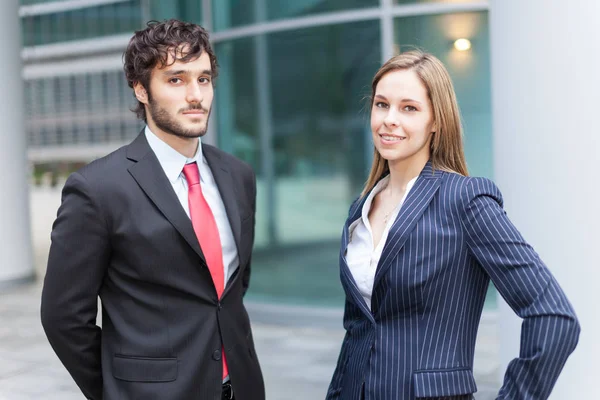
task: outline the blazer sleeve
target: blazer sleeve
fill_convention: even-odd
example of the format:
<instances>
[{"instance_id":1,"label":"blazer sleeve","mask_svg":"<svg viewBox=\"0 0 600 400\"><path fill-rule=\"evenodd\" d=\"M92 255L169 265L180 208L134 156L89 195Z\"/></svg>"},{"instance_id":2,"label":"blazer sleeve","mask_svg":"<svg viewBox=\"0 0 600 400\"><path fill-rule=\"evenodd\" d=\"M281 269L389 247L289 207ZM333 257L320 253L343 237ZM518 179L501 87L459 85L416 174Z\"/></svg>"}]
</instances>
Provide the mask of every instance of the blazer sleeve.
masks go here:
<instances>
[{"instance_id":1,"label":"blazer sleeve","mask_svg":"<svg viewBox=\"0 0 600 400\"><path fill-rule=\"evenodd\" d=\"M502 198L499 190L490 180L482 178L470 178L463 191L464 210L463 221L468 247L472 255L487 273L502 296L519 317L523 318L519 357L510 362L506 371L503 384L499 392L498 399L527 400L547 399L568 357L578 342L580 327L573 309L561 288L551 273L533 249L524 239L508 218L502 207Z\"/></svg>"},{"instance_id":2,"label":"blazer sleeve","mask_svg":"<svg viewBox=\"0 0 600 400\"><path fill-rule=\"evenodd\" d=\"M62 201L51 235L51 244L46 274L42 292L41 311L42 324L51 346L85 396L92 399L102 399L102 382L100 349L101 341L101 329L96 324L98 295L109 260L109 240L107 227L99 208L95 203L88 184L81 174L75 173L68 178L62 193Z\"/></svg>"}]
</instances>

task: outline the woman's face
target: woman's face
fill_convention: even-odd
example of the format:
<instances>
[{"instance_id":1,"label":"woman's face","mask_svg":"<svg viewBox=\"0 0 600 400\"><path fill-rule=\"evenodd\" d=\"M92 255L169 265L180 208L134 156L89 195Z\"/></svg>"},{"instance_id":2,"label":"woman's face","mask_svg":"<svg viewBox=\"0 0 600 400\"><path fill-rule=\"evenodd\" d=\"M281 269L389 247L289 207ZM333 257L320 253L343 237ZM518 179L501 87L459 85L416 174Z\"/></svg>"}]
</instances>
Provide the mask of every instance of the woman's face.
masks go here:
<instances>
[{"instance_id":1,"label":"woman's face","mask_svg":"<svg viewBox=\"0 0 600 400\"><path fill-rule=\"evenodd\" d=\"M430 142L434 131L433 112L426 88L416 73L412 70L396 70L387 73L381 78L376 87L371 114L371 127L374 144L380 155L389 162L391 168L395 164L417 162L422 163L428 161L430 154Z\"/></svg>"}]
</instances>

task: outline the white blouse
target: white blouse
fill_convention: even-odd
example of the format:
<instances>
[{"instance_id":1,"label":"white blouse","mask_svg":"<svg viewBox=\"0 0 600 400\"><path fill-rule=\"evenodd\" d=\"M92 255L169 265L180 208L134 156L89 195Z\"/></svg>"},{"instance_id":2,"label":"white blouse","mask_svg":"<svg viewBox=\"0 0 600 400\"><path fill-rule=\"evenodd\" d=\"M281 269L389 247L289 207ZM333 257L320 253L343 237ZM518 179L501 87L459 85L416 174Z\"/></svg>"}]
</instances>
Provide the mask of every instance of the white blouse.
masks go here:
<instances>
[{"instance_id":1,"label":"white blouse","mask_svg":"<svg viewBox=\"0 0 600 400\"><path fill-rule=\"evenodd\" d=\"M406 190L404 195L392 213L386 225L379 242L375 249L372 231L368 217L374 197L388 185L390 175L380 180L370 193L364 203L361 217L352 223L349 228L349 243L346 250L346 261L353 276L359 290L369 308L371 307L371 300L376 269L385 243L390 230L409 192L413 186L417 178L413 178L407 185Z\"/></svg>"}]
</instances>

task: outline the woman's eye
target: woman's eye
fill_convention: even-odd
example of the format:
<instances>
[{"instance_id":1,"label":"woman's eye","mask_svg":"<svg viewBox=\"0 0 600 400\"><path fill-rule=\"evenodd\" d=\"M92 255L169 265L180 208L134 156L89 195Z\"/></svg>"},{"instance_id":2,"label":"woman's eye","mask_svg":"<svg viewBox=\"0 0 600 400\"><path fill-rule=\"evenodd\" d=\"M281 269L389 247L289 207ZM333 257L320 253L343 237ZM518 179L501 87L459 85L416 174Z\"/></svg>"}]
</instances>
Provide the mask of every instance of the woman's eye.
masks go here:
<instances>
[{"instance_id":1,"label":"woman's eye","mask_svg":"<svg viewBox=\"0 0 600 400\"><path fill-rule=\"evenodd\" d=\"M387 104L382 102L379 102L375 103L375 105L377 108L387 108Z\"/></svg>"},{"instance_id":2,"label":"woman's eye","mask_svg":"<svg viewBox=\"0 0 600 400\"><path fill-rule=\"evenodd\" d=\"M408 105L404 107L404 110L407 111L417 111L417 109L413 106Z\"/></svg>"}]
</instances>

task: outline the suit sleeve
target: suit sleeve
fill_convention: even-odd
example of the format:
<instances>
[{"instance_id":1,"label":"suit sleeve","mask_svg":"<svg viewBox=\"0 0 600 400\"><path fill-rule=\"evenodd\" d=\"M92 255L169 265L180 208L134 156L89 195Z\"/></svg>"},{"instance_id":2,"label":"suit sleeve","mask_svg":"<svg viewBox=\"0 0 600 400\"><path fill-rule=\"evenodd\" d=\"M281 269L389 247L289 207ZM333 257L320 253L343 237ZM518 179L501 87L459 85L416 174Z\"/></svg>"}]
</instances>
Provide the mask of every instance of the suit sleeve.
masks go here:
<instances>
[{"instance_id":1,"label":"suit sleeve","mask_svg":"<svg viewBox=\"0 0 600 400\"><path fill-rule=\"evenodd\" d=\"M253 220L252 233L252 246L253 248L254 241L256 210L256 177L255 173L251 169L251 177L250 181L251 187L251 196L250 200L252 207ZM243 294L245 295L248 289L250 280L252 254L251 254L247 265L244 271L242 285L243 283Z\"/></svg>"},{"instance_id":2,"label":"suit sleeve","mask_svg":"<svg viewBox=\"0 0 600 400\"><path fill-rule=\"evenodd\" d=\"M488 274L499 292L516 314L523 319L519 357L511 361L506 371L503 384L497 399L526 400L547 399L568 357L577 345L580 329L574 310L557 282L543 262L510 221L502 208L502 198L499 190L491 181L481 178L470 178L463 192L463 198L465 207L463 221L471 254Z\"/></svg>"},{"instance_id":3,"label":"suit sleeve","mask_svg":"<svg viewBox=\"0 0 600 400\"><path fill-rule=\"evenodd\" d=\"M106 224L98 207L93 198L88 184L82 175L75 173L68 178L62 193L62 202L53 226L48 264L42 293L41 312L42 324L51 345L55 352L85 396L92 399L102 399L102 382L100 349L101 341L101 329L96 323L98 295L109 260L109 239Z\"/></svg>"}]
</instances>

